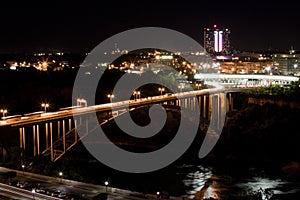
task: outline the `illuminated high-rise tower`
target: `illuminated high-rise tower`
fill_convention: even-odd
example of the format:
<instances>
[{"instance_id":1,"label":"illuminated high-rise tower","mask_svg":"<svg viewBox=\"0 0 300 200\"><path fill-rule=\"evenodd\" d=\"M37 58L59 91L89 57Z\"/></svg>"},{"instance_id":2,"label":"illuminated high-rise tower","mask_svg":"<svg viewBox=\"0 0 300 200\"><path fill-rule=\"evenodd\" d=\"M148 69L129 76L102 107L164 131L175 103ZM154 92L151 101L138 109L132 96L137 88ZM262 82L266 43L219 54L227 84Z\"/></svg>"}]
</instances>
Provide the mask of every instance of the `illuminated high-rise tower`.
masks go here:
<instances>
[{"instance_id":1,"label":"illuminated high-rise tower","mask_svg":"<svg viewBox=\"0 0 300 200\"><path fill-rule=\"evenodd\" d=\"M230 30L228 29L221 29L217 28L217 25L214 25L213 28L204 28L204 47L208 53L215 55L227 55L231 53L230 48L230 38L229 40Z\"/></svg>"}]
</instances>

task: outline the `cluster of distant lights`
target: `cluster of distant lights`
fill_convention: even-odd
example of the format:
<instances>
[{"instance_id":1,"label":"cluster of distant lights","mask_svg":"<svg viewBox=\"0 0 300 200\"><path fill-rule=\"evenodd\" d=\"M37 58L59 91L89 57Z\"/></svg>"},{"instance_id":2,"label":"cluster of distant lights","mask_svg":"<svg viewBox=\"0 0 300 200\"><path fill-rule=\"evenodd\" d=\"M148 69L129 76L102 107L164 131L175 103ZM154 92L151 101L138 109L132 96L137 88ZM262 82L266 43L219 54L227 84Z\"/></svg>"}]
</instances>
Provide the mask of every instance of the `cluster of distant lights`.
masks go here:
<instances>
[{"instance_id":1,"label":"cluster of distant lights","mask_svg":"<svg viewBox=\"0 0 300 200\"><path fill-rule=\"evenodd\" d=\"M19 62L16 62L10 65L9 68L11 70L17 70L18 67L22 67L26 68L33 67L38 70L41 71L47 71L50 63L56 64L55 63L57 62L54 60L50 61L52 62L48 61L37 61L37 63L27 63L26 61L18 63ZM63 61L58 64L58 67L67 67L70 65L64 61ZM6 64L3 65L6 66Z\"/></svg>"},{"instance_id":2,"label":"cluster of distant lights","mask_svg":"<svg viewBox=\"0 0 300 200\"><path fill-rule=\"evenodd\" d=\"M204 69L216 69L220 67L220 63L218 62L203 62L199 63L195 62L194 63L190 63L186 61L182 61L179 65L180 66L175 66L173 67L179 71L179 75L188 73L195 74ZM127 72L125 73L141 74L147 70L148 68L149 70L150 65L149 63L143 64L140 65L138 62L134 63L133 62L123 61L120 66L115 66L114 64L104 63L98 63L97 67L95 68L102 67L106 67L110 70L115 69L123 71ZM168 55L163 55L157 54L159 55L154 55L155 60L153 61L160 64L160 61L170 61L174 63L175 57L174 59L174 54ZM90 75L90 72L86 72L87 75ZM156 71L152 71L155 73L159 71L160 70Z\"/></svg>"},{"instance_id":3,"label":"cluster of distant lights","mask_svg":"<svg viewBox=\"0 0 300 200\"><path fill-rule=\"evenodd\" d=\"M115 66L114 64L104 63L98 63L98 67L108 67L109 70L114 69L122 70L128 73L135 73L140 74L144 72L145 70L149 68L149 63L140 63L138 58L136 61L123 61L120 66ZM175 53L169 54L163 54L160 52L155 51L154 53L150 52L147 53L147 55L144 55L139 58L142 59L152 59L152 55L154 58L155 59L151 61L155 63L159 63L162 61L172 62L171 64L175 65L176 62L178 62L178 60L174 58ZM185 61L183 61L181 65L182 66L187 67L190 71L193 65L190 64ZM193 72L196 73L196 71L194 68ZM186 71L187 70L184 70L184 74ZM177 67L174 68L178 68L178 65Z\"/></svg>"},{"instance_id":4,"label":"cluster of distant lights","mask_svg":"<svg viewBox=\"0 0 300 200\"><path fill-rule=\"evenodd\" d=\"M194 74L197 73L197 70L202 63L200 64L194 63L190 63L186 61L179 62L177 58L173 57L176 55L186 54L199 56L206 55L204 52L181 52L169 53L171 54L165 53L167 54L160 52L156 51L154 52L148 52L147 55L143 55L139 58L142 59L150 59L155 58L151 62L159 64L159 63L164 62L169 62L176 69L178 69L180 74L186 73L189 71ZM138 58L136 62L125 61L121 63L121 66L116 66L112 64L104 63L99 63L98 66L108 66L108 69L116 69L123 70L128 73L135 73L140 74L144 72L144 71L150 67L149 63L139 63L139 62ZM183 68L185 69L180 69Z\"/></svg>"},{"instance_id":5,"label":"cluster of distant lights","mask_svg":"<svg viewBox=\"0 0 300 200\"><path fill-rule=\"evenodd\" d=\"M123 70L129 73L136 73L140 74L144 72L145 69L137 63L123 62L123 66L117 67L112 64L106 63L99 63L98 66L101 67L108 67L108 69L116 69ZM208 55L204 52L177 52L169 54L162 54L156 51L157 52L148 52L148 55L143 57L144 59L150 56L154 56L157 61L162 60L173 60L175 55L185 55L183 54L201 56ZM23 62L10 64L9 68L12 70L17 70L18 67L29 67L31 66L41 71L46 71L50 63L56 63L55 59L49 62L47 61L39 61L34 64ZM203 69L216 68L221 65L218 63L190 63L185 66L191 69L194 74ZM239 60L239 57L223 56L216 56L216 60ZM281 58L295 57L295 50L290 52L291 55L287 54L280 55ZM265 61L271 59L260 53L258 60L261 61ZM119 50L111 53L128 53L128 50ZM61 62L58 67L63 67L68 66L68 63ZM218 42L219 40L218 48L221 52L221 39L218 35ZM45 53L38 53L34 56L45 56ZM299 68L297 63L293 65L294 69ZM183 70L179 73L186 73L188 70ZM65 55L59 52L54 55ZM273 57L280 57L276 53ZM274 66L279 65L275 61ZM134 68L140 67L138 71ZM181 63L184 67L185 62ZM269 72L268 68L264 69ZM244 74L244 71L240 72ZM47 55L52 55L51 53ZM235 69L231 70L234 71ZM221 71L217 72L220 73ZM213 27L216 28L216 26Z\"/></svg>"},{"instance_id":6,"label":"cluster of distant lights","mask_svg":"<svg viewBox=\"0 0 300 200\"><path fill-rule=\"evenodd\" d=\"M42 56L49 55L47 56L56 55L60 55L60 56L65 54L61 52L56 52L58 53L47 53L49 54L43 53L35 53L34 56Z\"/></svg>"},{"instance_id":7,"label":"cluster of distant lights","mask_svg":"<svg viewBox=\"0 0 300 200\"><path fill-rule=\"evenodd\" d=\"M12 70L16 70L20 67L24 67L26 68L33 67L38 70L43 71L47 71L49 64L53 63L54 64L57 62L54 60L50 61L49 62L47 58L45 61L42 57L42 60L35 63L25 62L27 61L20 62L16 62L9 64L8 65L9 69ZM32 55L36 56L40 56L38 57L45 56L50 56L55 55L62 56L66 54L61 52L53 53L48 53L48 54L41 52L43 53L36 53ZM58 67L68 67L69 65L69 64L65 62L67 61L63 61L59 63ZM4 66L5 68L7 64L4 64ZM87 56L90 53L86 53Z\"/></svg>"},{"instance_id":8,"label":"cluster of distant lights","mask_svg":"<svg viewBox=\"0 0 300 200\"><path fill-rule=\"evenodd\" d=\"M33 64L32 66L38 70L43 71L47 71L48 66L48 62L44 61L40 62L42 61L38 61L37 64ZM12 70L17 70L18 67L27 67L27 68L31 67L31 63L26 63L25 61L20 63L15 62L14 64L9 67L11 71Z\"/></svg>"}]
</instances>

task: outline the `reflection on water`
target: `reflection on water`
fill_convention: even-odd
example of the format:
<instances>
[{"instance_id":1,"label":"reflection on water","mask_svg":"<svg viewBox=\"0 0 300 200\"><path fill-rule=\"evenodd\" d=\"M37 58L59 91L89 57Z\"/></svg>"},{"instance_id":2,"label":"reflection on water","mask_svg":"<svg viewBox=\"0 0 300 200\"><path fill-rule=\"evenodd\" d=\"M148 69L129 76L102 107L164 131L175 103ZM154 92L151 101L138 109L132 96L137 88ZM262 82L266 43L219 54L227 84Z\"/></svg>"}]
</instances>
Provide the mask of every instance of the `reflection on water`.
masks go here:
<instances>
[{"instance_id":1,"label":"reflection on water","mask_svg":"<svg viewBox=\"0 0 300 200\"><path fill-rule=\"evenodd\" d=\"M295 183L283 180L279 178L272 178L267 176L265 172L256 170L257 169L247 170L247 176L238 176L236 177L232 175L218 175L214 174L212 168L208 167L198 166L196 168L192 166L185 165L180 167L186 168L189 172L182 181L187 188L186 195L185 194L186 199L197 199L201 200L206 199L229 199L232 197L236 197L233 199L243 199L244 196L253 196L260 197L257 199L270 199L274 195L285 195L293 193L296 193L300 191L300 187L299 183Z\"/></svg>"},{"instance_id":2,"label":"reflection on water","mask_svg":"<svg viewBox=\"0 0 300 200\"><path fill-rule=\"evenodd\" d=\"M218 196L214 189L215 188L211 185L214 183L209 183L212 176L212 170L209 168L205 168L201 166L199 166L197 171L189 173L186 175L186 179L183 180L183 182L188 189L187 194L189 199L193 199L195 198L200 199L207 198L211 197L218 198Z\"/></svg>"},{"instance_id":3,"label":"reflection on water","mask_svg":"<svg viewBox=\"0 0 300 200\"><path fill-rule=\"evenodd\" d=\"M249 180L246 182L237 184L238 188L244 189L248 191L260 191L261 195L262 195L262 199L268 199L269 197L270 196L278 194L289 194L296 193L300 191L300 187L296 184L292 184L291 182L285 181L281 179L272 179L264 177L253 177L253 178Z\"/></svg>"}]
</instances>

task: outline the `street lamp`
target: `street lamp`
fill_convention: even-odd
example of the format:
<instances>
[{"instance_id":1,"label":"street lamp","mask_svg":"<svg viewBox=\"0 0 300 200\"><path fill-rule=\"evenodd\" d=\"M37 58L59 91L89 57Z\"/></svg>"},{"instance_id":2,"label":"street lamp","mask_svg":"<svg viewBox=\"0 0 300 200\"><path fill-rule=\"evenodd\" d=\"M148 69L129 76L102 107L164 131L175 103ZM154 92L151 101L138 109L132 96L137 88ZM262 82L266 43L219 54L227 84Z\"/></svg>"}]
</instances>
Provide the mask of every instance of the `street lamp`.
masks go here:
<instances>
[{"instance_id":1,"label":"street lamp","mask_svg":"<svg viewBox=\"0 0 300 200\"><path fill-rule=\"evenodd\" d=\"M47 103L43 103L40 105L44 108L44 112L46 112L47 108L49 108L49 104Z\"/></svg>"},{"instance_id":2,"label":"street lamp","mask_svg":"<svg viewBox=\"0 0 300 200\"><path fill-rule=\"evenodd\" d=\"M34 200L35 199L35 195L34 197L36 190L35 192L35 188L33 188L32 191L32 195Z\"/></svg>"},{"instance_id":3,"label":"street lamp","mask_svg":"<svg viewBox=\"0 0 300 200\"><path fill-rule=\"evenodd\" d=\"M199 88L203 85L201 83L197 83L195 84L199 91Z\"/></svg>"},{"instance_id":4,"label":"street lamp","mask_svg":"<svg viewBox=\"0 0 300 200\"><path fill-rule=\"evenodd\" d=\"M7 109L1 109L0 111L2 114L4 118L7 113L8 113Z\"/></svg>"},{"instance_id":5,"label":"street lamp","mask_svg":"<svg viewBox=\"0 0 300 200\"><path fill-rule=\"evenodd\" d=\"M139 91L135 91L133 92L134 98L134 100L141 98L140 97L141 92Z\"/></svg>"},{"instance_id":6,"label":"street lamp","mask_svg":"<svg viewBox=\"0 0 300 200\"><path fill-rule=\"evenodd\" d=\"M81 106L80 107L82 106L87 107L87 100L82 98L77 98L77 106Z\"/></svg>"},{"instance_id":7,"label":"street lamp","mask_svg":"<svg viewBox=\"0 0 300 200\"><path fill-rule=\"evenodd\" d=\"M112 103L112 99L114 98L114 94L109 94L106 96L110 99L110 103Z\"/></svg>"},{"instance_id":8,"label":"street lamp","mask_svg":"<svg viewBox=\"0 0 300 200\"><path fill-rule=\"evenodd\" d=\"M184 85L179 85L178 87L178 89L179 87L181 94L184 87Z\"/></svg>"},{"instance_id":9,"label":"street lamp","mask_svg":"<svg viewBox=\"0 0 300 200\"><path fill-rule=\"evenodd\" d=\"M110 182L106 181L104 183L106 187L106 191L107 193L107 188L109 183Z\"/></svg>"},{"instance_id":10,"label":"street lamp","mask_svg":"<svg viewBox=\"0 0 300 200\"><path fill-rule=\"evenodd\" d=\"M165 88L164 87L160 87L159 86L158 91L160 91L162 97L162 92L166 91L165 90Z\"/></svg>"},{"instance_id":11,"label":"street lamp","mask_svg":"<svg viewBox=\"0 0 300 200\"><path fill-rule=\"evenodd\" d=\"M24 176L24 172L25 166L26 165L22 164L23 174Z\"/></svg>"},{"instance_id":12,"label":"street lamp","mask_svg":"<svg viewBox=\"0 0 300 200\"><path fill-rule=\"evenodd\" d=\"M158 191L156 193L158 199L160 196L160 192Z\"/></svg>"},{"instance_id":13,"label":"street lamp","mask_svg":"<svg viewBox=\"0 0 300 200\"><path fill-rule=\"evenodd\" d=\"M59 175L61 179L61 183L62 181L63 171L62 173L60 170Z\"/></svg>"},{"instance_id":14,"label":"street lamp","mask_svg":"<svg viewBox=\"0 0 300 200\"><path fill-rule=\"evenodd\" d=\"M140 99L141 97L141 92L139 91L137 91L137 99Z\"/></svg>"}]
</instances>

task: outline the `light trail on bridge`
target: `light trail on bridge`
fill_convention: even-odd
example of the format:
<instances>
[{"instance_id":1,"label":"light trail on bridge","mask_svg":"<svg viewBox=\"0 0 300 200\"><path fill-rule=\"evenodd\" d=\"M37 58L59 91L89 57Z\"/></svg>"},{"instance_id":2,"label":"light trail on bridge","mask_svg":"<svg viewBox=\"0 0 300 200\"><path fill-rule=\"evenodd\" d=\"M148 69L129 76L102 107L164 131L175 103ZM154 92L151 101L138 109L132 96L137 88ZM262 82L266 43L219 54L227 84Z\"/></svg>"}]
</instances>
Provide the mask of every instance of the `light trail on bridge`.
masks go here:
<instances>
[{"instance_id":1,"label":"light trail on bridge","mask_svg":"<svg viewBox=\"0 0 300 200\"><path fill-rule=\"evenodd\" d=\"M62 108L58 111L52 112L36 112L36 114L30 115L26 114L22 115L16 115L16 117L9 117L9 116L5 119L0 121L0 126L21 126L23 125L37 123L45 121L56 120L70 117L80 115L89 114L93 112L98 112L109 111L113 108L114 109L120 109L128 107L136 107L145 105L150 104L161 103L159 102L174 100L183 98L187 98L191 96L200 95L211 94L225 91L224 87L214 83L210 84L214 84L214 88L208 89L198 90L179 93L162 95L149 97L133 100L129 100L116 102L97 105L90 106L86 107L77 107L73 108L73 107Z\"/></svg>"}]
</instances>

